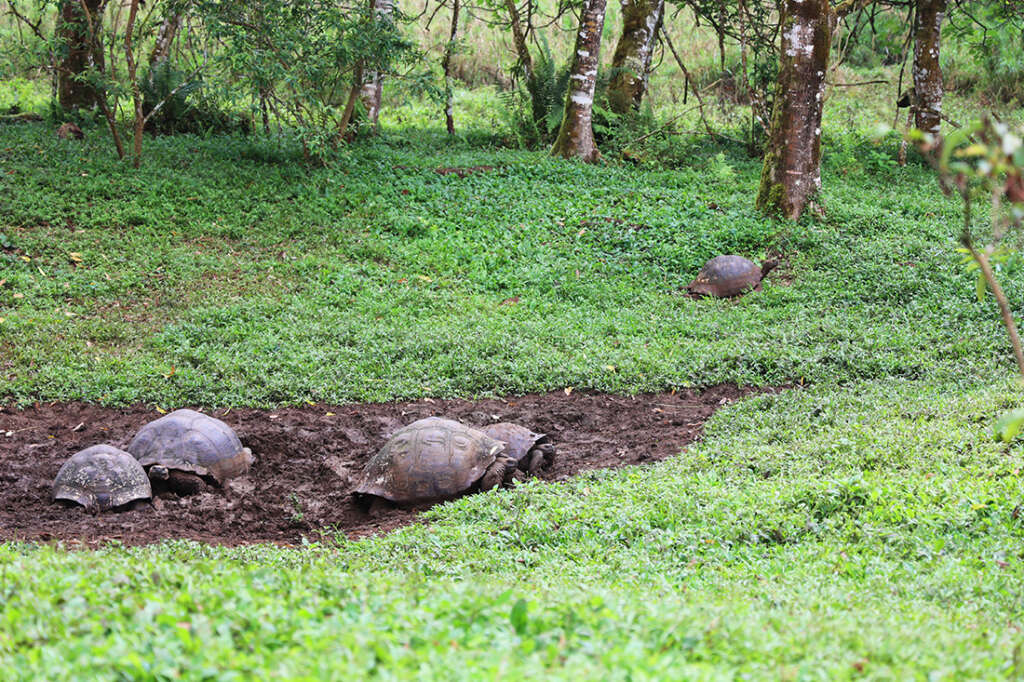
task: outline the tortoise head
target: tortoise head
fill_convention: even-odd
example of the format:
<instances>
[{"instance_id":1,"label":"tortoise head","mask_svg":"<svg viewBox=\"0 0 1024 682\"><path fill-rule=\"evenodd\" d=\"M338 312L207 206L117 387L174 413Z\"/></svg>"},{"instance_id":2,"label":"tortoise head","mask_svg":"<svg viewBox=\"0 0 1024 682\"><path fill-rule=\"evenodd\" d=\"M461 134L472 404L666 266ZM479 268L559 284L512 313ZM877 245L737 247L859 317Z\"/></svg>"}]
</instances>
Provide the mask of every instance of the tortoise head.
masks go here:
<instances>
[{"instance_id":1,"label":"tortoise head","mask_svg":"<svg viewBox=\"0 0 1024 682\"><path fill-rule=\"evenodd\" d=\"M779 265L779 259L770 259L763 262L761 266L761 275L762 279L765 277L774 269Z\"/></svg>"},{"instance_id":2,"label":"tortoise head","mask_svg":"<svg viewBox=\"0 0 1024 682\"><path fill-rule=\"evenodd\" d=\"M153 465L147 472L150 479L156 481L167 481L169 478L169 471L166 466L158 465Z\"/></svg>"}]
</instances>

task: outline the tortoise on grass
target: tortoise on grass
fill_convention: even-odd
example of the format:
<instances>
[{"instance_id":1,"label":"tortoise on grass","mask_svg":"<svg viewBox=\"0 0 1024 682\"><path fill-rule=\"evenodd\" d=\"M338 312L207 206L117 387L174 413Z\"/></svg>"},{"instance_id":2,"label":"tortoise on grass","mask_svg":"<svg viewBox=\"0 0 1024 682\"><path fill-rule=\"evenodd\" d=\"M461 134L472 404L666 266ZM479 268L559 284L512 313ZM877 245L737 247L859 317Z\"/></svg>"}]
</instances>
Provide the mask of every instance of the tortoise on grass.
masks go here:
<instances>
[{"instance_id":1,"label":"tortoise on grass","mask_svg":"<svg viewBox=\"0 0 1024 682\"><path fill-rule=\"evenodd\" d=\"M699 296L710 296L721 298L737 296L751 290L760 291L762 281L767 274L778 265L778 260L767 260L760 266L745 258L735 255L722 255L709 260L687 288L690 293Z\"/></svg>"},{"instance_id":2,"label":"tortoise on grass","mask_svg":"<svg viewBox=\"0 0 1024 682\"><path fill-rule=\"evenodd\" d=\"M143 426L126 449L147 469L150 480L180 495L188 495L202 491L208 482L220 487L226 480L245 474L254 460L250 449L243 447L238 437L228 425L217 419L189 409L180 409Z\"/></svg>"},{"instance_id":3,"label":"tortoise on grass","mask_svg":"<svg viewBox=\"0 0 1024 682\"><path fill-rule=\"evenodd\" d=\"M100 511L125 507L133 502L150 499L152 495L151 485L142 466L131 454L109 445L96 445L77 453L64 463L56 476L53 487L53 496L56 501L76 503L92 510Z\"/></svg>"},{"instance_id":4,"label":"tortoise on grass","mask_svg":"<svg viewBox=\"0 0 1024 682\"><path fill-rule=\"evenodd\" d=\"M399 430L366 465L353 493L359 502L368 507L374 498L381 498L397 504L411 504L449 499L477 489L485 491L510 482L517 463L505 453L505 444L476 429L448 419L432 417L419 420Z\"/></svg>"},{"instance_id":5,"label":"tortoise on grass","mask_svg":"<svg viewBox=\"0 0 1024 682\"><path fill-rule=\"evenodd\" d=\"M550 467L554 461L555 453L555 448L546 434L536 433L523 426L508 422L500 422L481 428L484 433L494 439L506 443L506 454L515 460L519 469L532 475L536 475L541 469Z\"/></svg>"}]
</instances>

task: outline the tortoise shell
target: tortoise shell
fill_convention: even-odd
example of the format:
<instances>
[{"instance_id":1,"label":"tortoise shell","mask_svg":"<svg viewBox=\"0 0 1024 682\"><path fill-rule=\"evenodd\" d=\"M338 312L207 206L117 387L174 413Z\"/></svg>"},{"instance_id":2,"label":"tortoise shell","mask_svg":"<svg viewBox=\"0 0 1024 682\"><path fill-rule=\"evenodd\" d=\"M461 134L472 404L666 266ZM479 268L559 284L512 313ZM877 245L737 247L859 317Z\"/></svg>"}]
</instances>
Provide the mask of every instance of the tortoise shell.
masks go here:
<instances>
[{"instance_id":1,"label":"tortoise shell","mask_svg":"<svg viewBox=\"0 0 1024 682\"><path fill-rule=\"evenodd\" d=\"M78 452L63 464L54 481L53 490L53 499L71 501L89 508L104 510L125 505L133 501L150 499L152 495L151 485L144 469L131 454L109 445L97 445Z\"/></svg>"},{"instance_id":2,"label":"tortoise shell","mask_svg":"<svg viewBox=\"0 0 1024 682\"><path fill-rule=\"evenodd\" d=\"M166 415L142 427L126 449L146 468L159 465L171 470L188 472L213 479L218 485L247 472L253 460L250 449L243 447L238 437L228 425L217 419L189 409L181 409Z\"/></svg>"},{"instance_id":3,"label":"tortoise shell","mask_svg":"<svg viewBox=\"0 0 1024 682\"><path fill-rule=\"evenodd\" d=\"M504 444L471 427L444 418L432 417L419 420L397 431L367 464L354 491L357 495L371 495L401 504L449 499L470 490L504 451Z\"/></svg>"},{"instance_id":4,"label":"tortoise shell","mask_svg":"<svg viewBox=\"0 0 1024 682\"><path fill-rule=\"evenodd\" d=\"M534 432L527 428L518 424L507 422L500 422L486 426L481 429L485 434L496 440L504 442L506 446L505 454L515 460L518 468L525 471L528 467L529 461L528 455L536 446L551 443L546 434ZM554 454L554 447L550 446L544 450L550 450L550 457L545 457L545 466L551 466Z\"/></svg>"},{"instance_id":5,"label":"tortoise shell","mask_svg":"<svg viewBox=\"0 0 1024 682\"><path fill-rule=\"evenodd\" d=\"M767 261L762 267L747 259L736 255L723 255L710 259L687 288L691 294L712 296L721 298L736 296L751 290L760 290L763 277L776 265L778 261Z\"/></svg>"}]
</instances>

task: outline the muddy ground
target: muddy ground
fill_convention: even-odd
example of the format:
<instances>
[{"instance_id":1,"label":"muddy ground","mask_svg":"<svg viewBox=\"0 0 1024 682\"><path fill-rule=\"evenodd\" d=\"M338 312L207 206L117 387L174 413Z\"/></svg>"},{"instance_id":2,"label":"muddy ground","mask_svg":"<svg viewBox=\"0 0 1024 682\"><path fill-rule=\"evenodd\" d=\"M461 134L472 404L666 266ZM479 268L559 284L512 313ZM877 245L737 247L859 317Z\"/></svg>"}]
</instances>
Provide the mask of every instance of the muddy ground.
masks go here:
<instances>
[{"instance_id":1,"label":"muddy ground","mask_svg":"<svg viewBox=\"0 0 1024 682\"><path fill-rule=\"evenodd\" d=\"M703 424L716 409L751 392L729 385L708 389L630 397L560 392L481 401L441 400L400 403L293 407L274 410L238 409L207 412L231 425L258 459L249 474L221 488L185 499L167 495L133 510L94 515L81 508L67 508L52 502L51 483L64 461L78 450L102 442L124 448L141 425L161 415L149 408L111 409L83 403L42 404L23 410L0 408L0 540L55 540L92 545L113 539L132 545L179 537L227 545L266 541L289 544L318 537L322 529L342 531L350 537L379 533L414 522L421 509L379 508L364 513L351 501L351 480L394 430L421 417L441 415L476 424L511 420L549 434L559 450L554 466L540 475L545 480L559 481L585 470L636 465L671 457L701 435Z\"/></svg>"}]
</instances>

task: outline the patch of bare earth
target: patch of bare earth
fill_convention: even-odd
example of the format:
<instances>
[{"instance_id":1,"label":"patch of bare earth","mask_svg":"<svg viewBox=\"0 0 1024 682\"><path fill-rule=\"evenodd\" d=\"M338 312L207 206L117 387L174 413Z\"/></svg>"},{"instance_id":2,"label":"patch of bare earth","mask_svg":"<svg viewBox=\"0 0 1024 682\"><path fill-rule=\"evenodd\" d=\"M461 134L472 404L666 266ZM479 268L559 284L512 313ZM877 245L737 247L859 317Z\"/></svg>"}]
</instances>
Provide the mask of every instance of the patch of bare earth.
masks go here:
<instances>
[{"instance_id":1,"label":"patch of bare earth","mask_svg":"<svg viewBox=\"0 0 1024 682\"><path fill-rule=\"evenodd\" d=\"M405 509L376 506L366 513L352 502L351 487L361 468L397 428L423 417L440 415L479 425L495 421L514 421L550 435L558 450L554 466L541 474L542 480L559 481L586 470L643 464L671 457L701 436L703 425L716 409L754 391L724 385L701 391L625 396L563 392L486 400L424 400L400 403L289 407L275 410L237 409L210 413L231 425L257 458L249 474L229 482L226 487L186 498L166 496L129 511L92 514L81 508L65 508L51 500L52 481L65 460L80 449L103 442L124 448L142 425L161 415L144 407L117 409L81 403L40 404L23 410L0 408L0 540L60 540L74 544L92 545L112 540L135 545L179 537L229 545L257 542L293 543L337 530L353 537L384 532L416 521L423 508Z\"/></svg>"}]
</instances>

